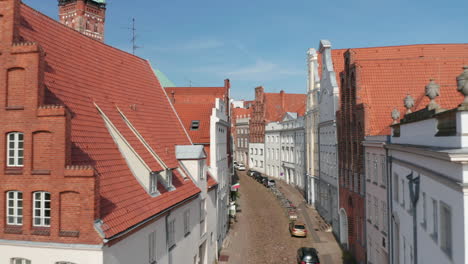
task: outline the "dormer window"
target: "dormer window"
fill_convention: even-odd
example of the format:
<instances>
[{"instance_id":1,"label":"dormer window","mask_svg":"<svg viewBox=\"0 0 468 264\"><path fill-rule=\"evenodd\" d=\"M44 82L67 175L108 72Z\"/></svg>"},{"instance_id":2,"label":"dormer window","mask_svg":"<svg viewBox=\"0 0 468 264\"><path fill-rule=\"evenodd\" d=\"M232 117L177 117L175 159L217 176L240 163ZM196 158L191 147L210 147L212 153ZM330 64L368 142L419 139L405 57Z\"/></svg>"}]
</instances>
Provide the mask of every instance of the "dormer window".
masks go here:
<instances>
[{"instance_id":1,"label":"dormer window","mask_svg":"<svg viewBox=\"0 0 468 264\"><path fill-rule=\"evenodd\" d=\"M151 195L152 195L157 193L157 178L158 174L155 172L151 172L150 175L150 184L149 191Z\"/></svg>"},{"instance_id":2,"label":"dormer window","mask_svg":"<svg viewBox=\"0 0 468 264\"><path fill-rule=\"evenodd\" d=\"M194 130L198 130L199 128L200 121L198 120L193 120L191 123L191 128L189 129Z\"/></svg>"},{"instance_id":3,"label":"dormer window","mask_svg":"<svg viewBox=\"0 0 468 264\"><path fill-rule=\"evenodd\" d=\"M24 149L24 137L23 133L17 132L12 132L7 134L7 166L10 167L23 167Z\"/></svg>"}]
</instances>

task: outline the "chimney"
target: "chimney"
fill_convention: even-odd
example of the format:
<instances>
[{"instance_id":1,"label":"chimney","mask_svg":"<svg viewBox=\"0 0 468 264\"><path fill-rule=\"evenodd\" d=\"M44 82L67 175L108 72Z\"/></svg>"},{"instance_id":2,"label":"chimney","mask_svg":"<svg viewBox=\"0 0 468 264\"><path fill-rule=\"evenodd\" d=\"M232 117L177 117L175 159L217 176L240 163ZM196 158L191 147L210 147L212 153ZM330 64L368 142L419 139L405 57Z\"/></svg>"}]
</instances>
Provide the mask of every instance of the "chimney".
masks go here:
<instances>
[{"instance_id":1,"label":"chimney","mask_svg":"<svg viewBox=\"0 0 468 264\"><path fill-rule=\"evenodd\" d=\"M280 91L281 103L281 108L283 112L285 108L285 99L284 90L282 90Z\"/></svg>"},{"instance_id":2,"label":"chimney","mask_svg":"<svg viewBox=\"0 0 468 264\"><path fill-rule=\"evenodd\" d=\"M171 98L172 104L175 104L175 92L173 89L171 92Z\"/></svg>"},{"instance_id":3,"label":"chimney","mask_svg":"<svg viewBox=\"0 0 468 264\"><path fill-rule=\"evenodd\" d=\"M106 5L106 0L58 0L59 12L59 19L61 23L80 32L81 33L96 40L103 42L104 40L104 28Z\"/></svg>"}]
</instances>

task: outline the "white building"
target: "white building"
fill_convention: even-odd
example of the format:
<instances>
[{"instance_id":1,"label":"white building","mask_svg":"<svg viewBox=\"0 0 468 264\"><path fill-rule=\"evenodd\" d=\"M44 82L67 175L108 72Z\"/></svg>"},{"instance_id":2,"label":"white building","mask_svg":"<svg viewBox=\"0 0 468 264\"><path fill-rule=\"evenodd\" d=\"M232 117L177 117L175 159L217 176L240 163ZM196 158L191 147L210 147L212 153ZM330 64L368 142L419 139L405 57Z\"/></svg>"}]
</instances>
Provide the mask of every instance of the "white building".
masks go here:
<instances>
[{"instance_id":1,"label":"white building","mask_svg":"<svg viewBox=\"0 0 468 264\"><path fill-rule=\"evenodd\" d=\"M392 126L392 143L387 145L389 156L391 162L390 171L389 187L392 195L389 199L391 206L391 232L393 239L392 263L468 263L468 198L467 194L468 178L468 106L466 98L465 102L458 107L447 111L433 104L434 100L425 109L412 113L406 114L400 122ZM464 74L458 77L458 87L464 95L468 95L468 68L466 68ZM438 87L431 82L426 88L426 93L430 95L439 94ZM451 95L450 102L457 103L459 97ZM391 115L397 120L399 115L395 113ZM415 216L412 208L416 208Z\"/></svg>"},{"instance_id":2,"label":"white building","mask_svg":"<svg viewBox=\"0 0 468 264\"><path fill-rule=\"evenodd\" d=\"M279 122L269 122L265 127L265 153L266 175L270 177L284 180L284 172L282 167L281 156L281 141L280 136L282 128L282 124Z\"/></svg>"},{"instance_id":3,"label":"white building","mask_svg":"<svg viewBox=\"0 0 468 264\"><path fill-rule=\"evenodd\" d=\"M338 211L339 197L338 174L337 135L336 116L336 112L339 108L339 88L333 62L332 56L339 56L339 54L332 54L331 43L326 40L321 40L319 51L321 55L322 74L320 78L320 92L318 100L319 112L318 135L319 133L319 168L320 172L316 181L317 185L315 206L317 210L327 223L331 224L335 236L339 236L339 216Z\"/></svg>"},{"instance_id":4,"label":"white building","mask_svg":"<svg viewBox=\"0 0 468 264\"><path fill-rule=\"evenodd\" d=\"M318 95L320 88L320 83L318 71L317 56L315 49L309 49L307 53L308 71L307 97L306 110L304 118L305 138L305 169L307 186L306 184L306 194L307 202L312 205L315 205L318 173L319 175L318 166L318 122L319 116L318 99Z\"/></svg>"},{"instance_id":5,"label":"white building","mask_svg":"<svg viewBox=\"0 0 468 264\"><path fill-rule=\"evenodd\" d=\"M388 240L389 228L388 223L389 221L387 191L387 156L385 147L389 142L389 136L366 136L363 143L365 154L365 168L366 190L366 218L367 258L369 263L380 263L384 264L389 263L389 238Z\"/></svg>"},{"instance_id":6,"label":"white building","mask_svg":"<svg viewBox=\"0 0 468 264\"><path fill-rule=\"evenodd\" d=\"M215 106L212 110L210 121L210 171L214 178L218 183L217 195L218 217L218 233L217 231L218 248L220 249L228 231L228 216L231 180L231 172L228 161L228 138L231 136L228 134L230 126L229 119L226 113L226 105L223 100L216 97Z\"/></svg>"},{"instance_id":7,"label":"white building","mask_svg":"<svg viewBox=\"0 0 468 264\"><path fill-rule=\"evenodd\" d=\"M300 190L305 191L305 161L304 154L305 150L304 137L304 117L299 117L297 113L293 113L287 112L281 122L272 122L266 125L265 132L266 169L267 168L266 174L269 176L277 177L299 188Z\"/></svg>"},{"instance_id":8,"label":"white building","mask_svg":"<svg viewBox=\"0 0 468 264\"><path fill-rule=\"evenodd\" d=\"M264 148L265 144L263 143L249 143L249 168L253 170L257 171L261 173L265 173L265 163Z\"/></svg>"}]
</instances>

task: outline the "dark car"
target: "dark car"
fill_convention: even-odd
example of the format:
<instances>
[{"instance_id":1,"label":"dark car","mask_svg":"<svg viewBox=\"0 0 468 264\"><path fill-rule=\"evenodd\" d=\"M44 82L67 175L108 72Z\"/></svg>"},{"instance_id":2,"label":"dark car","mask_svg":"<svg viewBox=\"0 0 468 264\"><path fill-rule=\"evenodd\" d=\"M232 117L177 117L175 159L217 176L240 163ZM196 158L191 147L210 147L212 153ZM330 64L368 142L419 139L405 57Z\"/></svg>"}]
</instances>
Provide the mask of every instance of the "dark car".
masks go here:
<instances>
[{"instance_id":1,"label":"dark car","mask_svg":"<svg viewBox=\"0 0 468 264\"><path fill-rule=\"evenodd\" d=\"M318 264L320 263L317 250L315 248L311 248L301 247L297 252L297 263L300 264Z\"/></svg>"},{"instance_id":2,"label":"dark car","mask_svg":"<svg viewBox=\"0 0 468 264\"><path fill-rule=\"evenodd\" d=\"M257 172L254 172L253 175L254 178L257 182L261 182L262 178L261 173Z\"/></svg>"},{"instance_id":3,"label":"dark car","mask_svg":"<svg viewBox=\"0 0 468 264\"><path fill-rule=\"evenodd\" d=\"M268 186L269 179L267 177L263 177L262 182L262 183L265 187L269 187Z\"/></svg>"},{"instance_id":4,"label":"dark car","mask_svg":"<svg viewBox=\"0 0 468 264\"><path fill-rule=\"evenodd\" d=\"M249 176L253 176L253 172L256 172L254 170L251 169L247 170L247 173L245 173Z\"/></svg>"}]
</instances>

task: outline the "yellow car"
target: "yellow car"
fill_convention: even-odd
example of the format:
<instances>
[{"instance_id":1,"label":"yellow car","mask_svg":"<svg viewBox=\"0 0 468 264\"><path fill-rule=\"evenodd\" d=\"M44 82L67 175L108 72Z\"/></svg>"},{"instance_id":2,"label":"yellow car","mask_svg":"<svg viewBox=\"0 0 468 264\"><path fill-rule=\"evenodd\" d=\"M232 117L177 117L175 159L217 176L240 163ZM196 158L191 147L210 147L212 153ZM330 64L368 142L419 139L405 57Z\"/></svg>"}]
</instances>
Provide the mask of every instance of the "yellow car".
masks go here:
<instances>
[{"instance_id":1,"label":"yellow car","mask_svg":"<svg viewBox=\"0 0 468 264\"><path fill-rule=\"evenodd\" d=\"M304 223L295 221L291 221L293 222L290 222L289 229L291 236L302 237L306 237L307 235L307 231Z\"/></svg>"}]
</instances>

